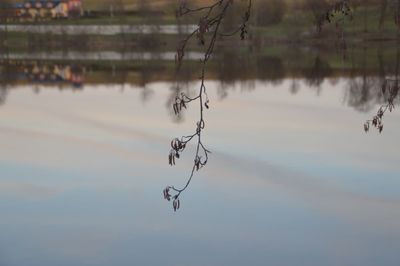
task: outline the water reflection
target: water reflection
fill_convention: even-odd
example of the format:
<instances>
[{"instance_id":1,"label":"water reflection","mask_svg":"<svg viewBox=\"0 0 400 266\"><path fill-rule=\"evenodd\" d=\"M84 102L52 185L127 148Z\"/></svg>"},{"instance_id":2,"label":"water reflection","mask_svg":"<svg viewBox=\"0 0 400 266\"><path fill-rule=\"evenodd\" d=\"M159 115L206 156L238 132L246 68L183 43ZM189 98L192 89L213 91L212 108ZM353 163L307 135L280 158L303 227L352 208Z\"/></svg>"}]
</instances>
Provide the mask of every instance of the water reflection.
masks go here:
<instances>
[{"instance_id":1,"label":"water reflection","mask_svg":"<svg viewBox=\"0 0 400 266\"><path fill-rule=\"evenodd\" d=\"M392 112L397 104L399 99L398 95L400 88L399 78L400 64L400 48L397 48L396 63L396 70L393 77L385 77L381 82L381 96L384 100L384 102L379 108L376 114L372 119L365 122L364 127L365 132L368 132L371 126L375 127L380 133L382 132L384 127L383 120L385 113ZM380 61L381 71L384 75L385 70L384 69L384 63L380 54Z\"/></svg>"},{"instance_id":2,"label":"water reflection","mask_svg":"<svg viewBox=\"0 0 400 266\"><path fill-rule=\"evenodd\" d=\"M195 108L190 108L176 119L171 105L179 92L194 96L198 87L198 69L196 60L187 61L177 77L173 62L166 60L83 60L3 58L0 65L0 85L2 99L8 98L0 110L0 208L2 215L0 230L0 264L41 266L60 265L175 265L164 259L178 251L183 261L190 261L189 265L263 265L268 262L274 265L358 265L375 266L377 260L383 265L398 265L399 227L400 216L398 148L395 144L399 133L398 112L384 118L390 127L384 136L364 135L359 125L387 99L380 94L382 80L395 74L393 51L378 53L374 50L358 51L345 62L336 62L331 54L305 48L295 52L286 50L274 53L234 53L228 50L218 54L209 69L208 89L213 108L207 115L207 143L213 153L209 165L190 188L179 216L174 216L161 198L159 193L165 183L179 183L186 178L187 166L192 164L191 156L183 156L177 168L170 168L166 160L170 137L193 130L193 121L184 117L195 117ZM170 119L175 119L181 124L172 126Z\"/></svg>"},{"instance_id":3,"label":"water reflection","mask_svg":"<svg viewBox=\"0 0 400 266\"><path fill-rule=\"evenodd\" d=\"M312 88L317 88L317 93L319 94L320 93L321 85L325 79L327 77L331 76L332 69L328 63L322 59L321 59L319 55L317 55L314 60L313 64L309 69L305 70L305 71L304 75L307 82L307 85Z\"/></svg>"},{"instance_id":4,"label":"water reflection","mask_svg":"<svg viewBox=\"0 0 400 266\"><path fill-rule=\"evenodd\" d=\"M399 82L398 78L394 79L386 79L383 84L381 89L383 97L385 98L385 104L381 105L381 106L378 110L376 115L374 115L372 119L365 122L364 127L365 132L369 131L370 127L375 127L381 134L384 126L383 119L386 112L392 112L395 108L395 101L398 97L398 93L400 89Z\"/></svg>"},{"instance_id":5,"label":"water reflection","mask_svg":"<svg viewBox=\"0 0 400 266\"><path fill-rule=\"evenodd\" d=\"M10 59L3 63L4 67L8 68L7 73L8 78L13 80L17 83L38 84L36 83L45 84L53 84L61 86L64 84L69 85L74 88L80 88L84 82L84 75L85 69L81 65L69 64L60 64L51 62L39 61L17 60Z\"/></svg>"},{"instance_id":6,"label":"water reflection","mask_svg":"<svg viewBox=\"0 0 400 266\"><path fill-rule=\"evenodd\" d=\"M48 33L62 35L73 35L96 34L108 35L127 34L151 34L158 33L167 34L190 33L196 29L197 25L187 25L179 27L179 26L171 24L172 25L6 25L0 25L0 31L4 31L6 27L8 31L40 34L44 34Z\"/></svg>"},{"instance_id":7,"label":"water reflection","mask_svg":"<svg viewBox=\"0 0 400 266\"><path fill-rule=\"evenodd\" d=\"M347 78L346 88L343 98L346 104L362 112L368 112L377 104L386 102L381 90L382 85L386 78L396 76L398 72L399 58L397 49L385 51L377 48L358 50L351 54L349 61L343 61L339 64L332 62L332 57L337 58L335 54L317 52L314 56L309 56L308 48L296 51L297 58L293 58L293 53L287 49L271 55L253 51L244 53L228 49L219 52L209 67L208 80L219 80L218 95L220 99L227 97L234 84L240 84L241 90L250 91L255 89L254 81L257 80L277 85L287 79L291 79L292 83L289 89L292 94L298 93L300 87L299 83L304 82L309 89L316 90L317 95L322 93L322 85L327 79L334 84L341 78ZM4 104L8 92L20 84L33 85L37 88L46 88L52 84L61 89L71 89L82 88L86 85L120 84L123 91L125 84L135 85L143 88L142 98L144 102L150 99L152 94L151 90L147 89L147 84L162 81L176 81L171 90L171 96L167 100L168 106L177 93L185 92L191 95L188 84L198 79L197 60L191 60L199 57L202 53L192 53L179 74L175 73L174 63L168 61L173 59L173 52L155 53L137 53L137 57L129 53L111 52L107 55L95 52L87 53L69 51L69 52L36 53L8 53L3 55L0 61L1 89L1 99ZM182 119L182 114L176 117L177 122ZM395 51L398 56L391 56ZM394 102L398 102L397 96Z\"/></svg>"},{"instance_id":8,"label":"water reflection","mask_svg":"<svg viewBox=\"0 0 400 266\"><path fill-rule=\"evenodd\" d=\"M180 250L185 261L195 260L194 265L242 265L253 259L257 266L269 261L276 265L309 265L316 261L321 265L375 265L374 257L386 265L396 265L400 232L397 226L400 220L397 146L393 144L399 133L398 114L389 117L391 128L384 137L364 136L357 125L365 117L340 103L347 80L343 78L334 87L328 79L320 86L324 88L318 99L302 79L298 79L299 91L293 98L289 89L293 79L287 79L276 85L261 81L254 81L255 90L242 94L239 82L229 91L229 97L215 103L207 116L207 141L213 152L210 164L191 186L178 216L172 214L158 194L165 182L180 182L185 178L191 158L170 169L166 160L166 150L171 136L192 129L192 121L172 126L164 103L173 90L174 82L152 82L145 86L155 94L143 106L139 86L126 84L124 94L119 93L120 84L85 84L84 90L58 92L50 85L37 97L24 85L13 85L12 96L0 112L1 213L2 211L0 250L6 255L1 258L2 265L111 265L161 265L169 253ZM208 81L210 99L216 99L219 81ZM188 85L189 91L199 87L191 81ZM20 250L25 250L25 256L21 256Z\"/></svg>"}]
</instances>

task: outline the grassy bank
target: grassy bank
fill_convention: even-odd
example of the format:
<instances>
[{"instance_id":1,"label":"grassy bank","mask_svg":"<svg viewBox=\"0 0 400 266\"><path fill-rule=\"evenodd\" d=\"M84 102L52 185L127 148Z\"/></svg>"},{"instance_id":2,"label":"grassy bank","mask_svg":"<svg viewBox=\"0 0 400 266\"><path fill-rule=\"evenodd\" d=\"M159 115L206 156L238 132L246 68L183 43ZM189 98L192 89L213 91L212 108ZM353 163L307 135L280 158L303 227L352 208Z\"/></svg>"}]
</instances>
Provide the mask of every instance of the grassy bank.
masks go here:
<instances>
[{"instance_id":1,"label":"grassy bank","mask_svg":"<svg viewBox=\"0 0 400 266\"><path fill-rule=\"evenodd\" d=\"M327 42L336 41L338 33L334 24L328 24L323 27L322 32L317 33L312 12L308 11L292 9L288 9L286 13L280 21L261 26L257 22L257 14L253 14L251 26L250 34L261 43L280 42ZM395 24L393 17L390 13L381 21L379 6L369 6L367 7L360 7L354 10L354 16L352 20L346 19L344 25L346 39L350 41L381 40L392 40L400 37L400 27ZM177 21L172 11L167 9L164 15L161 14L148 16L139 15L121 16L104 16L106 15L88 18L57 20L40 21L34 24L55 25L134 25L150 24L165 25L176 24ZM182 22L196 24L196 16L188 17ZM101 46L102 40L106 41L110 39L109 37L98 38ZM227 29L232 27L232 25L226 25L222 27ZM110 38L116 40L119 36L115 36ZM90 5L90 0L84 3ZM166 1L158 1L162 4ZM168 35L162 37L168 39Z\"/></svg>"}]
</instances>

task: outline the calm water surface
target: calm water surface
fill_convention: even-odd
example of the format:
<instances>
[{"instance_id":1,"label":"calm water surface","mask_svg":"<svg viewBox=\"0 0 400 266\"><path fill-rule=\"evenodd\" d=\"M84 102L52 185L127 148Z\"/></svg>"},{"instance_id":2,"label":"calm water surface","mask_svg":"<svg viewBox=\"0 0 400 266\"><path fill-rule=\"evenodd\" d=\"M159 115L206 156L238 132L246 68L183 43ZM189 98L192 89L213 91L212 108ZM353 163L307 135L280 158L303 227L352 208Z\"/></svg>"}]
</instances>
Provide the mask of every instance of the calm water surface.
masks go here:
<instances>
[{"instance_id":1,"label":"calm water surface","mask_svg":"<svg viewBox=\"0 0 400 266\"><path fill-rule=\"evenodd\" d=\"M196 25L187 25L179 26L171 24L172 25L0 25L0 30L6 29L14 32L37 33L66 34L70 35L93 34L109 35L124 34L147 34L158 33L167 34L190 33L196 29L197 29Z\"/></svg>"},{"instance_id":2,"label":"calm water surface","mask_svg":"<svg viewBox=\"0 0 400 266\"><path fill-rule=\"evenodd\" d=\"M6 103L0 107L0 266L139 265L283 265L287 266L330 265L400 265L400 226L400 173L398 137L400 133L400 112L396 111L385 116L385 128L382 136L374 131L364 134L362 124L375 113L378 105L373 104L368 112L360 112L348 105L349 81L343 77L335 82L324 80L319 95L308 87L302 79L298 80L299 92L291 94L292 79L273 84L255 80L244 90L239 82L234 83L227 97L221 97L220 83L213 81L207 82L212 106L205 114L207 126L204 132L204 143L213 151L209 164L196 175L189 189L181 196L182 208L176 214L162 196L162 189L167 185L183 185L189 173L194 150L187 150L176 167L169 167L167 158L170 141L173 137L191 133L198 118L198 108L192 105L178 124L172 115L167 101L174 95L169 82L152 82L144 89L127 84L117 85L85 85L83 90L58 90L57 85L18 84L8 93ZM189 88L195 90L199 84L190 81Z\"/></svg>"}]
</instances>

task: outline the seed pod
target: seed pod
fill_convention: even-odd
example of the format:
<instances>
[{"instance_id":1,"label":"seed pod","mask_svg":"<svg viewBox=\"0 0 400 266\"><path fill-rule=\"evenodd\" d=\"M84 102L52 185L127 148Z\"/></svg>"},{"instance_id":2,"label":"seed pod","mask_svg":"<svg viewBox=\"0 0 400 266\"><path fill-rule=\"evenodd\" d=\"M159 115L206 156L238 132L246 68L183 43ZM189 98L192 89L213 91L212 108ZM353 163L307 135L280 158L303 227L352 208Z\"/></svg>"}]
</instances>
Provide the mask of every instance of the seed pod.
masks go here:
<instances>
[{"instance_id":1,"label":"seed pod","mask_svg":"<svg viewBox=\"0 0 400 266\"><path fill-rule=\"evenodd\" d=\"M369 123L368 122L364 124L364 131L367 132L369 131Z\"/></svg>"},{"instance_id":2,"label":"seed pod","mask_svg":"<svg viewBox=\"0 0 400 266\"><path fill-rule=\"evenodd\" d=\"M380 118L382 118L384 113L381 107L378 111L377 117L378 116Z\"/></svg>"},{"instance_id":3,"label":"seed pod","mask_svg":"<svg viewBox=\"0 0 400 266\"><path fill-rule=\"evenodd\" d=\"M375 126L376 128L377 124L377 117L374 117L372 121L373 126Z\"/></svg>"},{"instance_id":4,"label":"seed pod","mask_svg":"<svg viewBox=\"0 0 400 266\"><path fill-rule=\"evenodd\" d=\"M168 187L166 188L165 188L163 192L164 194L164 198L168 200L169 202L170 200L171 195L169 193L169 187Z\"/></svg>"},{"instance_id":5,"label":"seed pod","mask_svg":"<svg viewBox=\"0 0 400 266\"><path fill-rule=\"evenodd\" d=\"M205 17L201 17L198 26L198 30L197 37L201 45L204 45L205 43L205 34L208 30L208 19Z\"/></svg>"}]
</instances>

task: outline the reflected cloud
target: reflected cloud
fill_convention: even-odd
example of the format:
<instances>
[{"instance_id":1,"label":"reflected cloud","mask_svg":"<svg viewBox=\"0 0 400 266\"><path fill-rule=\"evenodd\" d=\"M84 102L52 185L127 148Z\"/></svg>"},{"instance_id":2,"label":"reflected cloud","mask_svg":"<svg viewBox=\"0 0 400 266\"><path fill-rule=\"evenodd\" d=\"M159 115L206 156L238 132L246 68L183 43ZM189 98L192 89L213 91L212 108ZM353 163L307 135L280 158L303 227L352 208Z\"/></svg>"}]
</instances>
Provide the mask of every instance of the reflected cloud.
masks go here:
<instances>
[{"instance_id":1,"label":"reflected cloud","mask_svg":"<svg viewBox=\"0 0 400 266\"><path fill-rule=\"evenodd\" d=\"M0 179L0 193L1 197L7 196L11 196L19 199L38 200L42 199L46 199L55 195L60 192L59 189L53 187L51 188L46 186L42 186L34 184L21 181L21 182L16 181L12 180L6 180Z\"/></svg>"},{"instance_id":2,"label":"reflected cloud","mask_svg":"<svg viewBox=\"0 0 400 266\"><path fill-rule=\"evenodd\" d=\"M227 183L236 185L245 189L250 183L252 188L256 187L268 193L269 191L280 192L291 196L295 201L300 200L306 202L310 207L318 209L319 212L324 212L328 214L332 214L347 221L351 221L357 224L382 230L393 233L398 232L397 228L400 221L400 201L375 197L364 194L352 192L338 187L328 182L324 182L322 178L317 178L308 176L298 171L291 170L287 168L256 160L250 160L221 153L214 152L213 156L213 160L218 161L218 165L214 164L209 164L210 171L216 175L212 177L213 182L220 182L221 187Z\"/></svg>"}]
</instances>

